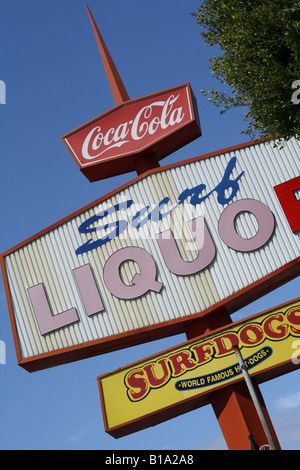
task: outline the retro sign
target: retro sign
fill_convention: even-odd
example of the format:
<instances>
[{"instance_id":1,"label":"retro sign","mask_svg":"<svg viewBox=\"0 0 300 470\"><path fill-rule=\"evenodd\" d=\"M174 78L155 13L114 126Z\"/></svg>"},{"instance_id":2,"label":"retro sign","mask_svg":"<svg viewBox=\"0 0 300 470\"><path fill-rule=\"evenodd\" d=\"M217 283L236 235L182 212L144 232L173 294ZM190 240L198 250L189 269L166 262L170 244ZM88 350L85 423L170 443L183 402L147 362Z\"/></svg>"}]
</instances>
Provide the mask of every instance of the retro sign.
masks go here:
<instances>
[{"instance_id":1,"label":"retro sign","mask_svg":"<svg viewBox=\"0 0 300 470\"><path fill-rule=\"evenodd\" d=\"M211 335L188 342L107 374L98 377L98 381L105 427L106 431L116 438L156 424L193 409L209 402L208 393L242 379L242 373L232 346L238 345L243 355L245 364L251 375L253 374L259 382L272 378L294 369L299 364L300 340L300 298L292 302L236 323Z\"/></svg>"},{"instance_id":2,"label":"retro sign","mask_svg":"<svg viewBox=\"0 0 300 470\"><path fill-rule=\"evenodd\" d=\"M1 255L1 263L19 364L29 370L36 370L110 351L185 331L187 323L223 307L230 313L278 286L299 275L299 203L297 189L300 185L299 176L299 141L291 140L282 150L266 143L249 143L150 171L62 220ZM284 202L287 196L289 200L288 211Z\"/></svg>"},{"instance_id":3,"label":"retro sign","mask_svg":"<svg viewBox=\"0 0 300 470\"><path fill-rule=\"evenodd\" d=\"M62 137L65 144L83 173L90 181L94 181L126 172L135 170L134 160L141 157L154 157L158 161L193 140L201 136L200 127L195 99L189 84L185 84L164 91L126 102L117 106Z\"/></svg>"}]
</instances>

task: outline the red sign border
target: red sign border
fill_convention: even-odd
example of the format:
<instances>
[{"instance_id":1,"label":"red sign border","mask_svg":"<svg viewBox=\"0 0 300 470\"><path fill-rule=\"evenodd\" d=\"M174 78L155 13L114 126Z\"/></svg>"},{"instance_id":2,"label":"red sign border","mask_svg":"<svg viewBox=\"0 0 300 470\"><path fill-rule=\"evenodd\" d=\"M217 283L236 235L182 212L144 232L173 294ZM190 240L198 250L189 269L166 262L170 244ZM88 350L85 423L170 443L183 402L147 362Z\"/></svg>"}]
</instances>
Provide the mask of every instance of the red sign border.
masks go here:
<instances>
[{"instance_id":1,"label":"red sign border","mask_svg":"<svg viewBox=\"0 0 300 470\"><path fill-rule=\"evenodd\" d=\"M212 152L151 170L119 187L59 221L22 242L0 255L0 262L4 284L18 364L26 370L31 372L114 351L146 342L185 332L186 328L189 323L225 308L229 315L298 276L300 271L300 256L269 274L216 304L201 312L132 331L92 341L28 358L22 359L14 316L8 281L5 266L5 257L22 247L91 208L101 203L118 192L127 188L136 182L140 181L148 175L173 168L185 165L190 163L258 144L258 141L248 141L248 142Z\"/></svg>"}]
</instances>

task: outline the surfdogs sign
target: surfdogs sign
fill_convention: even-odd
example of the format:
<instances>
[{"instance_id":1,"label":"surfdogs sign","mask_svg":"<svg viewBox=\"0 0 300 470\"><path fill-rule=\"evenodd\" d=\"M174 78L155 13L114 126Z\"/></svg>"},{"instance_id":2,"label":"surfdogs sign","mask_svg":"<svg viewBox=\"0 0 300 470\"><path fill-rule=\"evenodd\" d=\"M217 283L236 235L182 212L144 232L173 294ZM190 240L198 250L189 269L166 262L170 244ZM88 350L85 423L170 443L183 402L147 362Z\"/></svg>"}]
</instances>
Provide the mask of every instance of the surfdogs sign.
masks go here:
<instances>
[{"instance_id":1,"label":"surfdogs sign","mask_svg":"<svg viewBox=\"0 0 300 470\"><path fill-rule=\"evenodd\" d=\"M98 377L99 388L106 431L114 437L119 437L158 423L199 406L207 404L209 391L210 392L242 379L242 373L232 346L238 345L244 357L244 361L249 373L255 375L258 383L290 371L299 364L299 359L292 358L296 348L300 353L300 298L288 303L233 324L229 327L209 335L180 345L108 374Z\"/></svg>"}]
</instances>

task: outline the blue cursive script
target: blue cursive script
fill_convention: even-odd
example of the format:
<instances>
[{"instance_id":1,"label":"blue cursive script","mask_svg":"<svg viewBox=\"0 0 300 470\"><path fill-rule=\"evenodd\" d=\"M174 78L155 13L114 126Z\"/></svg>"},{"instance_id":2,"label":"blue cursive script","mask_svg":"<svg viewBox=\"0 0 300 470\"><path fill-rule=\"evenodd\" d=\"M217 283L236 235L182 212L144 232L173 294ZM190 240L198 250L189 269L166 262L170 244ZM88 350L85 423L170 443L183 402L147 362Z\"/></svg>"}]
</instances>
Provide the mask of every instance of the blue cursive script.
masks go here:
<instances>
[{"instance_id":1,"label":"blue cursive script","mask_svg":"<svg viewBox=\"0 0 300 470\"><path fill-rule=\"evenodd\" d=\"M206 185L202 183L190 189L186 189L179 194L177 204L172 208L165 212L161 212L164 206L170 201L169 197L165 197L155 206L156 207L141 220L142 216L149 210L150 206L146 206L135 214L132 218L130 225L134 228L138 229L150 220L155 221L161 220L172 212L185 201L190 197L189 204L194 205L199 204L210 196L215 192L217 196L218 203L223 205L229 203L234 197L239 189L239 180L244 173L244 171L239 174L235 179L230 179L231 173L236 163L236 157L232 157L227 166L221 181L216 186L216 187L206 194L202 195L203 191L206 189ZM112 206L94 215L81 224L78 229L80 233L91 233L110 228L115 228L108 235L95 241L90 239L76 250L77 255L84 253L99 247L121 234L128 227L128 222L122 219L107 224L94 227L90 226L112 213L129 208L133 204L134 200L128 200ZM224 193L229 190L227 197Z\"/></svg>"}]
</instances>

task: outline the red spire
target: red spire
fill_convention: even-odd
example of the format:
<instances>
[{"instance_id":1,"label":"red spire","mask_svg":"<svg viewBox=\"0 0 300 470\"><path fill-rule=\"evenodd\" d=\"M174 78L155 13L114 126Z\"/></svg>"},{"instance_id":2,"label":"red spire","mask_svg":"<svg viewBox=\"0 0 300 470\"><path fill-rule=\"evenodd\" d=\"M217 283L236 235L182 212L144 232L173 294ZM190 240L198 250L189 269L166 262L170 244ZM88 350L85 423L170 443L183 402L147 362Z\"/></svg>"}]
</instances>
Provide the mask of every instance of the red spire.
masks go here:
<instances>
[{"instance_id":1,"label":"red spire","mask_svg":"<svg viewBox=\"0 0 300 470\"><path fill-rule=\"evenodd\" d=\"M95 21L91 13L87 4L86 5L88 12L92 25L96 39L98 47L100 52L107 76L116 105L119 105L126 101L130 100L124 85L122 81L111 57L103 39Z\"/></svg>"}]
</instances>

